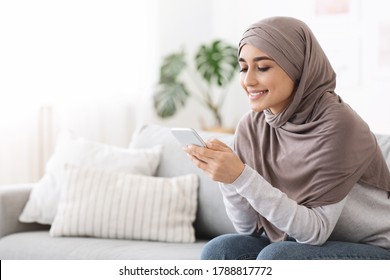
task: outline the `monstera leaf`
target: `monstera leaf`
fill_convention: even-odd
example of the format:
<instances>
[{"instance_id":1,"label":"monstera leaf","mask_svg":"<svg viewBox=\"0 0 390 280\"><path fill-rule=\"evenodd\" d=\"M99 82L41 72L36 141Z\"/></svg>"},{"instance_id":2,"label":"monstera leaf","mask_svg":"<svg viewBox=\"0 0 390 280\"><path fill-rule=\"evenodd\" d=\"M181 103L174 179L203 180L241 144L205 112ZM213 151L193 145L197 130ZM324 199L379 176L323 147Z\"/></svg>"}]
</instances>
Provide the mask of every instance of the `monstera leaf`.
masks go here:
<instances>
[{"instance_id":1,"label":"monstera leaf","mask_svg":"<svg viewBox=\"0 0 390 280\"><path fill-rule=\"evenodd\" d=\"M215 40L211 45L204 45L200 46L195 58L196 66L198 71L206 81L210 84L215 84L219 86L223 86L231 81L231 80L235 74L238 67L237 54L237 48L231 46L219 40Z\"/></svg>"},{"instance_id":2,"label":"monstera leaf","mask_svg":"<svg viewBox=\"0 0 390 280\"><path fill-rule=\"evenodd\" d=\"M179 52L181 53L176 53L169 55L168 56L164 58L162 65L160 69L160 83L171 83L177 80L178 77L186 66L185 57L185 53L183 52Z\"/></svg>"},{"instance_id":3,"label":"monstera leaf","mask_svg":"<svg viewBox=\"0 0 390 280\"><path fill-rule=\"evenodd\" d=\"M162 118L166 118L172 116L176 113L179 108L184 106L189 94L182 82L178 81L178 77L179 77L182 71L186 67L185 56L185 52L180 52L169 55L164 58L162 65L160 69L160 82L157 91L154 95L153 99L154 103L154 107L158 116Z\"/></svg>"},{"instance_id":4,"label":"monstera leaf","mask_svg":"<svg viewBox=\"0 0 390 280\"><path fill-rule=\"evenodd\" d=\"M170 83L164 83L160 84L159 88L154 97L154 107L158 116L162 118L166 118L172 116L176 113L178 109L184 106L189 96L189 94L183 83L179 82L172 82Z\"/></svg>"}]
</instances>

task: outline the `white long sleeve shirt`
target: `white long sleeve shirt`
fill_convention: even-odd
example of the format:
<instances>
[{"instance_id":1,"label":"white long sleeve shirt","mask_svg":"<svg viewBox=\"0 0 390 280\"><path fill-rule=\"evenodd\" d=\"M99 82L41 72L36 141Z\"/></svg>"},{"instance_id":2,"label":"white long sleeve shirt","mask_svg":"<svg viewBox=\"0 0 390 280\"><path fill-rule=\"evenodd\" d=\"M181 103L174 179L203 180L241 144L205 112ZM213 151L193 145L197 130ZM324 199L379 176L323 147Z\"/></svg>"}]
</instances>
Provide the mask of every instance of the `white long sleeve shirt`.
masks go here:
<instances>
[{"instance_id":1,"label":"white long sleeve shirt","mask_svg":"<svg viewBox=\"0 0 390 280\"><path fill-rule=\"evenodd\" d=\"M278 228L301 243L316 245L321 245L329 239L373 244L390 249L390 202L387 192L376 188L356 184L348 196L338 203L312 208L300 205L278 189L271 186L263 177L247 165L241 175L231 184L220 184L220 188L223 195L227 213L235 228L238 233L248 234L253 233L256 229L260 214Z\"/></svg>"}]
</instances>

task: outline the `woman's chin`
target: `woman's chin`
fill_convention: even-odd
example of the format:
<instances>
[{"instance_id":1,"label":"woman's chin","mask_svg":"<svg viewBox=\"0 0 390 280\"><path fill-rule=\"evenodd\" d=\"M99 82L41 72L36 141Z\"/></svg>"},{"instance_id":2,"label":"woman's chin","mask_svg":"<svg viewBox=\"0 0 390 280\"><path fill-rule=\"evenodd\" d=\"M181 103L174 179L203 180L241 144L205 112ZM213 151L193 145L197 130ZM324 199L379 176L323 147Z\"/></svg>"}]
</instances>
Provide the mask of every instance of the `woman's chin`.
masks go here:
<instances>
[{"instance_id":1,"label":"woman's chin","mask_svg":"<svg viewBox=\"0 0 390 280\"><path fill-rule=\"evenodd\" d=\"M254 112L261 112L265 110L267 108L264 108L260 106L251 106L251 110Z\"/></svg>"}]
</instances>

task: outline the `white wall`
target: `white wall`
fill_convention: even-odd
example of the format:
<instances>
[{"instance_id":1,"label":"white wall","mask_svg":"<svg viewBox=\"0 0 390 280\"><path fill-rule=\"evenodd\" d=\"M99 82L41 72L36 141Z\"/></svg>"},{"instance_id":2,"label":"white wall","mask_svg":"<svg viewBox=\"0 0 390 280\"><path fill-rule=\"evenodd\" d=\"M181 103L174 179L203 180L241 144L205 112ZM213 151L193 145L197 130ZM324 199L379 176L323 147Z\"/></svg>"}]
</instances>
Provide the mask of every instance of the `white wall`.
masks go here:
<instances>
[{"instance_id":1,"label":"white wall","mask_svg":"<svg viewBox=\"0 0 390 280\"><path fill-rule=\"evenodd\" d=\"M139 96L149 99L151 90L145 89L146 67L157 69L154 65L144 63L148 53L154 53L155 46L147 41L157 37L150 30L155 30L154 16L151 20L147 17L155 7L152 2L117 0L69 0L65 1L47 0L0 0L0 180L0 184L32 182L40 179L46 162L54 148L57 131L68 129L91 140L127 147L136 124L134 103L140 100Z\"/></svg>"},{"instance_id":2,"label":"white wall","mask_svg":"<svg viewBox=\"0 0 390 280\"><path fill-rule=\"evenodd\" d=\"M322 45L337 73L338 80L337 93L357 111L368 123L374 132L390 134L390 96L390 65L385 64L380 70L378 66L378 40L385 40L376 33L379 24L390 26L387 14L389 5L387 1L374 0L370 1L356 0L349 0L350 13L342 16L318 16L315 12L316 0L303 0L299 1L279 0L270 1L260 0L211 0L191 1L165 0L159 2L158 19L156 29L159 36L159 48L156 52L156 57L160 59L163 55L178 50L184 46L189 52L194 50L198 45L216 38L222 38L234 44L238 43L242 33L248 25L264 17L280 15L297 17L305 21L313 30ZM142 122L155 122L171 126L199 126L199 116L209 117L208 112L191 100L185 110L180 111L175 117L166 120L162 120L156 117L149 102L148 111L138 120ZM249 108L240 88L237 80L230 90L224 112L227 124L233 126L244 112ZM384 53L390 53L387 48ZM390 48L389 38L387 47ZM157 79L157 73L154 78Z\"/></svg>"}]
</instances>

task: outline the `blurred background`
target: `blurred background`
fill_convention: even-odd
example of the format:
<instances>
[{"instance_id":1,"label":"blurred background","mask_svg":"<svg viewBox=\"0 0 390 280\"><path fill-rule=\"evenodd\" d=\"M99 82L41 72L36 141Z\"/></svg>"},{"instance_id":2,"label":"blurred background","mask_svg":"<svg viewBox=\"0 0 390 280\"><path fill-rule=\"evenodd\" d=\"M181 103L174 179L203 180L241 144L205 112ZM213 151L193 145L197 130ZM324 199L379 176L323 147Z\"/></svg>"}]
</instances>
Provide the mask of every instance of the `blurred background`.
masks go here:
<instances>
[{"instance_id":1,"label":"blurred background","mask_svg":"<svg viewBox=\"0 0 390 280\"><path fill-rule=\"evenodd\" d=\"M390 3L379 0L303 0L299 1L279 0L141 0L136 1L114 0L1 0L0 8L0 184L32 182L41 179L45 164L53 152L59 133L65 129L91 140L124 147L129 145L133 133L138 126L151 123L169 126L182 126L202 129L202 124L209 122L212 118L210 111L190 97L184 106L171 117L162 119L157 115L153 106L153 96L156 91L163 57L178 51L184 51L190 62L200 45L219 39L236 46L242 34L249 25L256 21L269 16L293 16L305 21L312 29L328 56L337 74L337 93L367 121L374 133L390 134L390 20L387 14ZM237 74L225 89L226 99L221 109L225 126L234 128L241 116L250 109L239 85ZM188 88L197 86L196 78Z\"/></svg>"}]
</instances>

